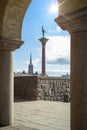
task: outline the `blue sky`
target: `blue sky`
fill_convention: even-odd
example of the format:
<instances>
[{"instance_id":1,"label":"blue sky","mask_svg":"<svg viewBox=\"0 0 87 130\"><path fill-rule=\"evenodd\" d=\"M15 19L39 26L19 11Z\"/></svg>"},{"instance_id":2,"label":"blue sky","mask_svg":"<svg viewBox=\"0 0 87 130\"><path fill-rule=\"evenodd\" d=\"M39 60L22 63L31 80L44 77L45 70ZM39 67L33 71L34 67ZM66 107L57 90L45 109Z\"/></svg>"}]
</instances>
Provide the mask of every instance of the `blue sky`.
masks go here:
<instances>
[{"instance_id":1,"label":"blue sky","mask_svg":"<svg viewBox=\"0 0 87 130\"><path fill-rule=\"evenodd\" d=\"M22 39L24 42L20 49L16 50L14 56L14 71L17 72L22 72L24 69L27 73L28 69L28 66L30 57L30 53L32 53L33 63L34 67L34 71L41 71L41 44L38 39L39 39L42 37L41 26L43 26L46 31L45 38L46 36L49 40L46 45L46 69L47 71L56 72L69 72L70 70L70 38L68 32L64 31L62 31L55 21L55 18L58 17L58 9L57 0L32 0L32 2L27 11L24 18L22 30Z\"/></svg>"}]
</instances>

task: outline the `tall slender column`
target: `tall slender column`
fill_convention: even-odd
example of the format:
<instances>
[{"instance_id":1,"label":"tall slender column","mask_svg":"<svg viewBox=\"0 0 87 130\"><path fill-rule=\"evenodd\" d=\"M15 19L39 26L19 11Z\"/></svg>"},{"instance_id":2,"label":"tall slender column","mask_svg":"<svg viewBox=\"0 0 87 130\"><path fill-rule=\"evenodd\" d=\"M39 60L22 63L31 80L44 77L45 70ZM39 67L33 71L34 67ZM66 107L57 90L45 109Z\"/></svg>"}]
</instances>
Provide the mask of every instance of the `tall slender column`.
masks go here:
<instances>
[{"instance_id":1,"label":"tall slender column","mask_svg":"<svg viewBox=\"0 0 87 130\"><path fill-rule=\"evenodd\" d=\"M13 85L13 81L14 83L13 76L13 51L23 43L21 41L13 40L5 38L1 38L0 36L0 126L7 126L12 124L13 122L13 101L14 97L13 90L14 92Z\"/></svg>"},{"instance_id":2,"label":"tall slender column","mask_svg":"<svg viewBox=\"0 0 87 130\"><path fill-rule=\"evenodd\" d=\"M42 44L42 74L45 75L46 74L45 69L46 68L45 65L45 44Z\"/></svg>"},{"instance_id":3,"label":"tall slender column","mask_svg":"<svg viewBox=\"0 0 87 130\"><path fill-rule=\"evenodd\" d=\"M42 46L42 75L45 76L46 74L46 66L45 63L46 65L45 56L45 48L46 42L50 39L48 39L44 37L38 40L41 42Z\"/></svg>"},{"instance_id":4,"label":"tall slender column","mask_svg":"<svg viewBox=\"0 0 87 130\"><path fill-rule=\"evenodd\" d=\"M87 130L87 21L87 8L86 8L79 10L72 13L66 15L60 16L56 19L56 22L60 25L62 29L67 30L70 32L71 36L71 130Z\"/></svg>"}]
</instances>

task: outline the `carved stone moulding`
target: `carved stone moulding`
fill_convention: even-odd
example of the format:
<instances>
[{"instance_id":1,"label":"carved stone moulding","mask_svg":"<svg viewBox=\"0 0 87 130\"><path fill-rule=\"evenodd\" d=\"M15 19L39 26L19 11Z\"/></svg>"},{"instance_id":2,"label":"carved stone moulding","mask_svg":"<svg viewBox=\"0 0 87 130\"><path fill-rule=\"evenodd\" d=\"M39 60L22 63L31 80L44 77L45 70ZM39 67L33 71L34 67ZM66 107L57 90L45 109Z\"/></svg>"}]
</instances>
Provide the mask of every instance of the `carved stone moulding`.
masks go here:
<instances>
[{"instance_id":1,"label":"carved stone moulding","mask_svg":"<svg viewBox=\"0 0 87 130\"><path fill-rule=\"evenodd\" d=\"M13 39L5 37L1 37L0 35L0 50L7 51L14 51L16 49L20 48L20 47L24 42L18 39Z\"/></svg>"},{"instance_id":2,"label":"carved stone moulding","mask_svg":"<svg viewBox=\"0 0 87 130\"><path fill-rule=\"evenodd\" d=\"M66 30L70 32L71 33L76 32L87 31L87 7L84 8L79 10L71 13L69 14L64 15L60 15L56 20L55 18L56 23L64 30Z\"/></svg>"}]
</instances>

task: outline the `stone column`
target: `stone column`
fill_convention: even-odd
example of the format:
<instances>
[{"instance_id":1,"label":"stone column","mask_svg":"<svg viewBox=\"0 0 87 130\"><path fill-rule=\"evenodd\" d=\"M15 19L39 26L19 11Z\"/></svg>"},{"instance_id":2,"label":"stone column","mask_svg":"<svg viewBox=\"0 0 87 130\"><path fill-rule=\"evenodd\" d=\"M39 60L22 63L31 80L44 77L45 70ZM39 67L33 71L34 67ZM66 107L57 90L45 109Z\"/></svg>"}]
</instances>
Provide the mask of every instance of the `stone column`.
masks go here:
<instances>
[{"instance_id":1,"label":"stone column","mask_svg":"<svg viewBox=\"0 0 87 130\"><path fill-rule=\"evenodd\" d=\"M23 43L21 41L13 40L5 38L0 37L0 126L5 126L12 125L13 121L13 102L14 96L13 91L14 93L13 84L14 82L13 77L14 79L13 74L13 51Z\"/></svg>"},{"instance_id":2,"label":"stone column","mask_svg":"<svg viewBox=\"0 0 87 130\"><path fill-rule=\"evenodd\" d=\"M45 57L45 45L47 44L42 44L42 75L45 75L46 74L45 69L45 62L46 64Z\"/></svg>"},{"instance_id":3,"label":"stone column","mask_svg":"<svg viewBox=\"0 0 87 130\"><path fill-rule=\"evenodd\" d=\"M56 20L56 22L60 25L62 29L67 30L70 32L71 38L71 130L87 130L87 8L84 8L82 9L66 15L60 15Z\"/></svg>"},{"instance_id":4,"label":"stone column","mask_svg":"<svg viewBox=\"0 0 87 130\"><path fill-rule=\"evenodd\" d=\"M46 65L45 56L45 47L46 43L49 39L42 37L44 38L39 39L40 43L41 41L42 47L42 75L45 76L46 76L46 67L45 63Z\"/></svg>"},{"instance_id":5,"label":"stone column","mask_svg":"<svg viewBox=\"0 0 87 130\"><path fill-rule=\"evenodd\" d=\"M0 51L0 125L9 125L11 123L12 125L12 117L13 119L12 115L13 117L12 113L13 109L12 111L13 107L12 108L13 104L13 52L9 51Z\"/></svg>"}]
</instances>

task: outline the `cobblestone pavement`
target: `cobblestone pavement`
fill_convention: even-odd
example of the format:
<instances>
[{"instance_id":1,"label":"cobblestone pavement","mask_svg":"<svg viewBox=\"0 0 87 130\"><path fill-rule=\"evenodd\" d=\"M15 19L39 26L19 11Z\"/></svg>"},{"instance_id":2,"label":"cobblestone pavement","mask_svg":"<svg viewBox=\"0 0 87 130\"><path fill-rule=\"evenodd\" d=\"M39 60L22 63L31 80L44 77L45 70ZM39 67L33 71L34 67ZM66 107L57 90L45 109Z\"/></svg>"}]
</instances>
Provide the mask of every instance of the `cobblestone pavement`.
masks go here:
<instances>
[{"instance_id":1,"label":"cobblestone pavement","mask_svg":"<svg viewBox=\"0 0 87 130\"><path fill-rule=\"evenodd\" d=\"M49 101L34 101L30 102L18 102L14 103L14 127L2 128L0 130L70 130L70 103L55 102Z\"/></svg>"}]
</instances>

